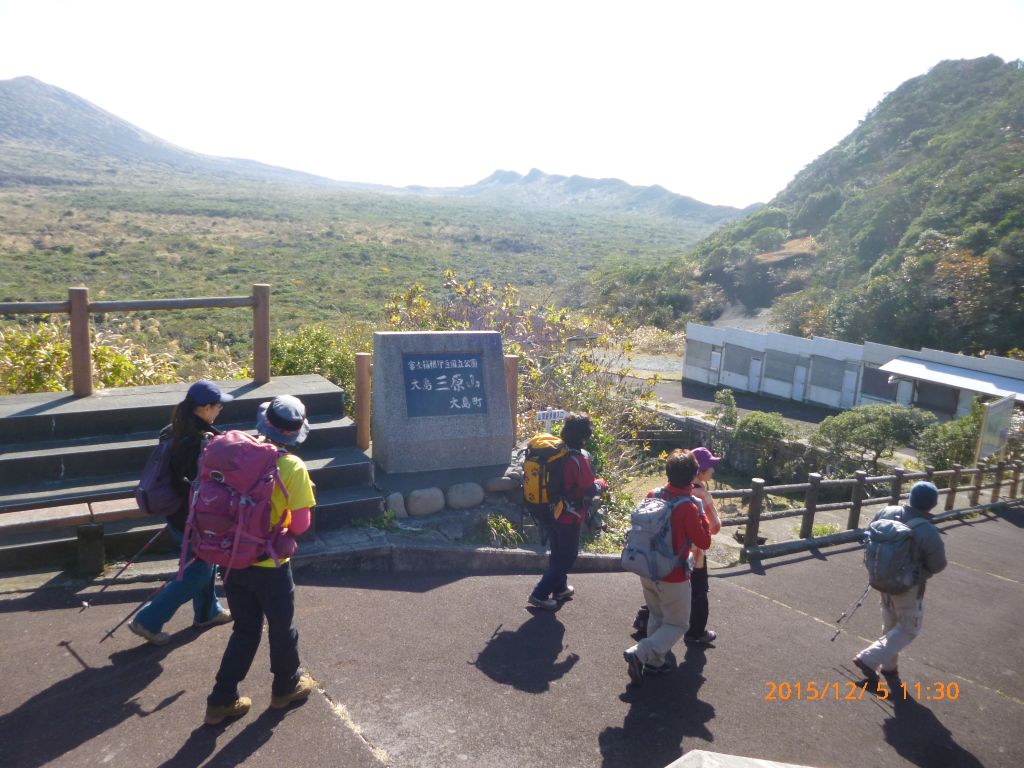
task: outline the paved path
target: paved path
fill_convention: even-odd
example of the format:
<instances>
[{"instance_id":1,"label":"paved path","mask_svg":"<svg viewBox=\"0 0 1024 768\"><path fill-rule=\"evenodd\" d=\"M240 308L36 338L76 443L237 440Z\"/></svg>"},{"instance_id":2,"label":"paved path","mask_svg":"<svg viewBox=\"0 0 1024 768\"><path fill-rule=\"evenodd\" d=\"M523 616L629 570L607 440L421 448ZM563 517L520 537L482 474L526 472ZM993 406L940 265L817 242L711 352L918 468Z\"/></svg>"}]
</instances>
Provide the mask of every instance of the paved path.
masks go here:
<instances>
[{"instance_id":1,"label":"paved path","mask_svg":"<svg viewBox=\"0 0 1024 768\"><path fill-rule=\"evenodd\" d=\"M229 628L195 632L185 609L169 624L175 639L164 649L143 646L124 628L102 645L98 639L150 591L152 583L111 588L83 613L79 607L85 594L72 589L43 589L0 596L0 637L5 681L0 691L0 765L9 766L367 766L425 767L460 765L660 768L688 750L702 749L816 766L887 768L891 766L1015 768L1024 764L1024 696L1022 618L1024 614L1024 510L1012 509L1005 516L942 524L951 565L929 587L924 633L901 658L900 671L911 686L908 700L845 699L853 654L876 635L880 620L873 596L850 620L848 630L831 643L834 620L863 590L860 550L849 546L718 571L712 580L712 625L722 636L715 649L679 649L680 667L670 675L629 688L621 654L640 595L636 578L624 573L575 575L578 596L555 614L533 613L523 606L535 574L332 572L327 565L298 572L297 617L303 662L322 686L308 702L283 713L267 710L270 679L264 645L243 690L255 700L250 715L219 729L201 726L204 703ZM959 687L956 700L926 701L935 681ZM812 682L829 693L823 701L794 700ZM788 702L765 699L781 683L791 686Z\"/></svg>"}]
</instances>

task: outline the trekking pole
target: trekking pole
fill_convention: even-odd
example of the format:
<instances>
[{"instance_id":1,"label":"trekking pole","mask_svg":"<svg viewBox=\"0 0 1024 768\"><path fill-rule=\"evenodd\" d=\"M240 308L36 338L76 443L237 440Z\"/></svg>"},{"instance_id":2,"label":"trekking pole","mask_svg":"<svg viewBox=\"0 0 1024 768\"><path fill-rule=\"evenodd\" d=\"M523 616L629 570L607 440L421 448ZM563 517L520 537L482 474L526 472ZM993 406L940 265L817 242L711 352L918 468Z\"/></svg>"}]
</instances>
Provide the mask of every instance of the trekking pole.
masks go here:
<instances>
[{"instance_id":1,"label":"trekking pole","mask_svg":"<svg viewBox=\"0 0 1024 768\"><path fill-rule=\"evenodd\" d=\"M93 597L93 600L100 595L120 577L124 572L130 566L147 551L150 546L163 534L164 530L162 527L118 572L115 576L102 587ZM91 600L83 600L80 613L91 606Z\"/></svg>"},{"instance_id":2,"label":"trekking pole","mask_svg":"<svg viewBox=\"0 0 1024 768\"><path fill-rule=\"evenodd\" d=\"M840 625L844 618L850 619L863 602L871 588L870 583L865 589L861 596L849 607L844 611L836 621L837 628L829 642L833 642L843 629Z\"/></svg>"},{"instance_id":3,"label":"trekking pole","mask_svg":"<svg viewBox=\"0 0 1024 768\"><path fill-rule=\"evenodd\" d=\"M162 583L142 601L126 616L116 625L105 633L99 642L101 643L113 636L116 631L127 622L148 602L162 589L171 581L169 580Z\"/></svg>"}]
</instances>

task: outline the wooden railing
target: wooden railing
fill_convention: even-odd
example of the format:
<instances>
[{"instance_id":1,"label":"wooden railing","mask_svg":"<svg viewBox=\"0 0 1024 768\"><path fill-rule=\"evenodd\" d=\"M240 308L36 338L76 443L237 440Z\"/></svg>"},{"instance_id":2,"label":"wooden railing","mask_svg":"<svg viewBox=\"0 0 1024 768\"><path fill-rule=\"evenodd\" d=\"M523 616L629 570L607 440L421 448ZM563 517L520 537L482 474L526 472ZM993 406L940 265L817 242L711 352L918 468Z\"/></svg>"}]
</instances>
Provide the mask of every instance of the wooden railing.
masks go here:
<instances>
[{"instance_id":1,"label":"wooden railing","mask_svg":"<svg viewBox=\"0 0 1024 768\"><path fill-rule=\"evenodd\" d=\"M12 302L0 303L0 314L27 314L64 313L70 315L71 358L73 392L76 397L90 396L93 391L93 379L89 317L91 313L214 308L251 307L253 311L253 355L254 383L259 384L270 382L270 284L253 284L251 296L218 297L90 302L88 287L68 288L68 301L58 302Z\"/></svg>"},{"instance_id":2,"label":"wooden railing","mask_svg":"<svg viewBox=\"0 0 1024 768\"><path fill-rule=\"evenodd\" d=\"M817 547L859 540L861 535L860 520L863 507L881 504L897 504L908 497L903 485L919 480L940 481L949 479L939 490L940 497L945 496L944 511L936 516L941 520L957 517L1000 502L1018 502L1024 492L1021 481L1022 462L999 462L992 464L981 463L971 469L956 465L950 470L936 471L929 466L922 472L908 472L898 467L890 475L869 476L863 471L856 472L855 477L829 480L816 473L809 474L807 483L767 486L762 478L752 478L751 488L711 492L714 499L739 499L747 501L748 511L745 516L721 519L723 527L745 525L742 558L775 556ZM760 526L763 521L801 517L799 540L762 546L757 545ZM821 537L812 537L815 516L818 512L849 510L845 531ZM778 495L804 493L804 507L765 513L765 501L768 494ZM822 489L850 488L850 500L820 504L818 499ZM968 506L955 509L957 493L968 493ZM888 485L885 495L870 496L870 490L880 484ZM982 502L982 491L991 491L987 504Z\"/></svg>"}]
</instances>

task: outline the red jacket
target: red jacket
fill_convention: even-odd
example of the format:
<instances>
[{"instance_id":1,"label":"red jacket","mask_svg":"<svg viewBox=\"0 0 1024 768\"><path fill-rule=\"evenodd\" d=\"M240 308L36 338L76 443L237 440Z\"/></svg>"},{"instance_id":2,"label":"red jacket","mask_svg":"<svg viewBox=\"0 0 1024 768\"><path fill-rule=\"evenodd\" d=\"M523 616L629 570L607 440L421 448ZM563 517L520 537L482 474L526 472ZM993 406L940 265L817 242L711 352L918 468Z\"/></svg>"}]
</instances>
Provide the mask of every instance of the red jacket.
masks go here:
<instances>
[{"instance_id":1,"label":"red jacket","mask_svg":"<svg viewBox=\"0 0 1024 768\"><path fill-rule=\"evenodd\" d=\"M560 524L571 525L581 525L586 519L587 512L586 505L588 500L599 494L595 484L597 480L590 463L589 456L585 451L572 450L563 462L562 482L563 496L569 503L572 509L564 511L555 521Z\"/></svg>"},{"instance_id":2,"label":"red jacket","mask_svg":"<svg viewBox=\"0 0 1024 768\"><path fill-rule=\"evenodd\" d=\"M691 502L679 503L673 510L671 520L673 550L680 556L680 561L684 562L690 554L687 539L695 546L705 550L711 547L711 537L708 520L700 511L697 505ZM679 496L693 496L693 485L681 487L666 484L662 489L653 489L648 495L649 498L659 491L662 499L669 500ZM683 582L689 580L689 575L683 567L679 566L661 580L668 582Z\"/></svg>"}]
</instances>

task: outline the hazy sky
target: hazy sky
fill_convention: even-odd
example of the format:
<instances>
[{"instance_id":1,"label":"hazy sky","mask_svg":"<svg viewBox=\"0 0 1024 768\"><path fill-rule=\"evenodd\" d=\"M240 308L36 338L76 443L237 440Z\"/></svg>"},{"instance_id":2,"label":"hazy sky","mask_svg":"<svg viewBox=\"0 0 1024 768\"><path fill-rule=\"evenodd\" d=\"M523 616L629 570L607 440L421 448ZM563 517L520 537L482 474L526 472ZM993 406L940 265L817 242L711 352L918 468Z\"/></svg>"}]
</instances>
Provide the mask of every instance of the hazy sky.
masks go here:
<instances>
[{"instance_id":1,"label":"hazy sky","mask_svg":"<svg viewBox=\"0 0 1024 768\"><path fill-rule=\"evenodd\" d=\"M1024 0L808 0L679 0L675 2L543 0L400 1L216 0L0 0L0 80L27 74L68 90L170 142L203 153L248 158L339 179L393 185L463 186L500 169L619 178L636 185L657 184L708 203L741 206L770 199L805 166L849 133L886 93L943 60L995 54L1006 60L1024 59Z\"/></svg>"}]
</instances>

